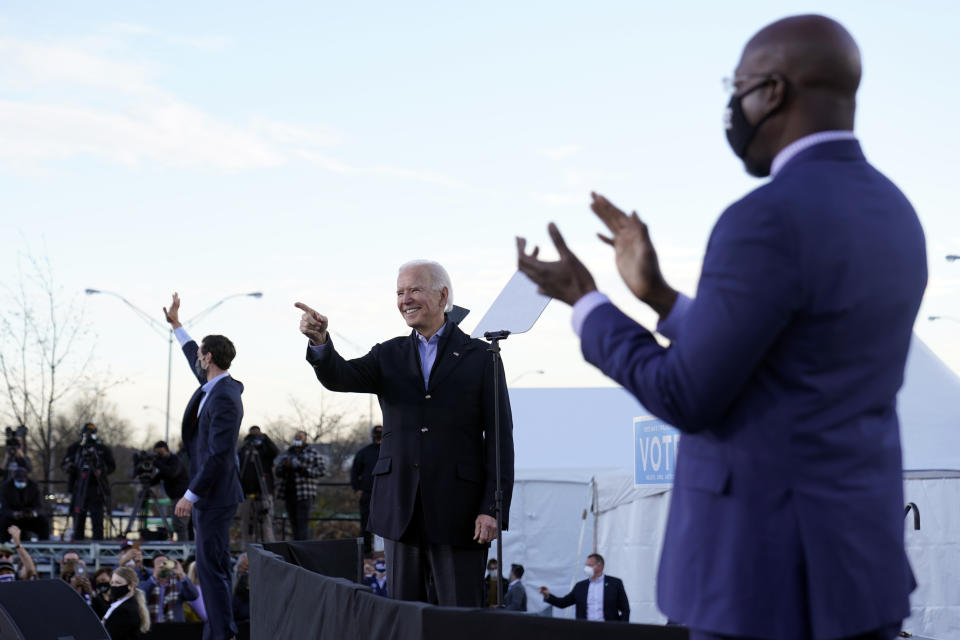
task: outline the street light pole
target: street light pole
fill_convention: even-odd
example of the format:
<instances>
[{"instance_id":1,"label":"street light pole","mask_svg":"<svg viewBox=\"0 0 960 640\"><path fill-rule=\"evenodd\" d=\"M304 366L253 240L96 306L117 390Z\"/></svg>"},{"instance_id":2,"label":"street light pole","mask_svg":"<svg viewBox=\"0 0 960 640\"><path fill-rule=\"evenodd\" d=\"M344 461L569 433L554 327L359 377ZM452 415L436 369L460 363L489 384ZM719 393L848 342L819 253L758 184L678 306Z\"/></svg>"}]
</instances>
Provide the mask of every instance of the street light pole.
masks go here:
<instances>
[{"instance_id":1,"label":"street light pole","mask_svg":"<svg viewBox=\"0 0 960 640\"><path fill-rule=\"evenodd\" d=\"M168 363L166 409L165 414L165 441L169 443L172 371L172 360L174 333L173 329L163 324L119 294L111 291L87 288L84 293L88 295L103 294L118 298L153 329L162 335L166 332L168 344ZM256 292L232 294L223 298L181 324L185 327L205 316L232 298L245 297L262 298L263 292Z\"/></svg>"}]
</instances>

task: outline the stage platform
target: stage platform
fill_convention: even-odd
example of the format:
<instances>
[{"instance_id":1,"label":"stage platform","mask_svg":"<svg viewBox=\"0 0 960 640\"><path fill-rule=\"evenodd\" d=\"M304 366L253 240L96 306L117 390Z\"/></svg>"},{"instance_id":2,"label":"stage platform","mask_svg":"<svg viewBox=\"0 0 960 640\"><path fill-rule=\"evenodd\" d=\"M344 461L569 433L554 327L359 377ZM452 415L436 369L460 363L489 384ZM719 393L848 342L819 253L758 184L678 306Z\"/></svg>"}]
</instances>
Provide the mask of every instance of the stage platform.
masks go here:
<instances>
[{"instance_id":1,"label":"stage platform","mask_svg":"<svg viewBox=\"0 0 960 640\"><path fill-rule=\"evenodd\" d=\"M486 609L443 608L421 603L397 601L377 596L359 582L361 563L358 543L353 540L321 541L250 545L248 549L251 579L251 637L298 640L306 637L325 639L362 638L400 640L477 640L548 637L552 640L564 640L588 637L594 640L686 640L689 634L685 628L652 625L581 621Z\"/></svg>"}]
</instances>

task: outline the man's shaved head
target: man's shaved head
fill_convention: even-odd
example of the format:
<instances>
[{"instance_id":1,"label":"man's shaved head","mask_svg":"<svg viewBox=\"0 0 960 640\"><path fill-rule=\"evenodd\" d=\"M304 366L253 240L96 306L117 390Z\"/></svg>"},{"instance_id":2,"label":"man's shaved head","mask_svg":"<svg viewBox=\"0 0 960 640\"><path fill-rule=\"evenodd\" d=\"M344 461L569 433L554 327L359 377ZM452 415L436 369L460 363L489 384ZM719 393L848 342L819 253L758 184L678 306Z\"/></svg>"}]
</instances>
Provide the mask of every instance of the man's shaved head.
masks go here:
<instances>
[{"instance_id":1,"label":"man's shaved head","mask_svg":"<svg viewBox=\"0 0 960 640\"><path fill-rule=\"evenodd\" d=\"M861 76L860 51L850 33L836 21L820 15L801 15L781 19L763 28L746 44L735 73L735 83L740 91L750 86L749 78L770 77L770 86L749 97L751 104L744 103L748 118L755 122L767 114L772 114L750 146L745 161L750 172L761 176L777 152L792 141L816 131L853 129L856 102L855 98Z\"/></svg>"},{"instance_id":2,"label":"man's shaved head","mask_svg":"<svg viewBox=\"0 0 960 640\"><path fill-rule=\"evenodd\" d=\"M786 18L773 23L760 31L748 42L744 50L743 59L778 70L799 88L821 90L850 100L854 99L860 81L861 65L859 49L849 32L840 24L829 18L817 15L800 15Z\"/></svg>"}]
</instances>

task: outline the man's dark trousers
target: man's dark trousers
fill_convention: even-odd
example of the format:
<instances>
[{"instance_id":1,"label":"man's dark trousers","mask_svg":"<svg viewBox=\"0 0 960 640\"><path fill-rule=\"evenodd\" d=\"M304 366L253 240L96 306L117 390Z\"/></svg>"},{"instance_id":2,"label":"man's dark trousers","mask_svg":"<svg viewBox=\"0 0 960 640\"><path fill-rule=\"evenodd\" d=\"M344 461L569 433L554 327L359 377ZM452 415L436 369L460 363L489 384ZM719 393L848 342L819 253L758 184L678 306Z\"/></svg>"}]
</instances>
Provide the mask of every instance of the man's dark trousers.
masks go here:
<instances>
[{"instance_id":1,"label":"man's dark trousers","mask_svg":"<svg viewBox=\"0 0 960 640\"><path fill-rule=\"evenodd\" d=\"M208 613L208 622L204 627L203 640L218 640L235 636L238 631L233 619L231 596L231 568L229 530L237 509L236 505L206 509L193 508L193 518L196 531L196 557L199 582L204 586L204 604ZM212 623L215 619L226 625L220 629L212 629Z\"/></svg>"},{"instance_id":2,"label":"man's dark trousers","mask_svg":"<svg viewBox=\"0 0 960 640\"><path fill-rule=\"evenodd\" d=\"M370 511L371 491L362 491L359 501L361 531L363 536L363 551L366 556L372 552L373 544L373 533L367 530L367 524L369 519Z\"/></svg>"},{"instance_id":3,"label":"man's dark trousers","mask_svg":"<svg viewBox=\"0 0 960 640\"><path fill-rule=\"evenodd\" d=\"M87 497L86 503L76 515L74 523L74 540L85 540L86 515L89 512L91 519L92 539L97 540L103 540L104 499L98 494L94 494Z\"/></svg>"},{"instance_id":4,"label":"man's dark trousers","mask_svg":"<svg viewBox=\"0 0 960 640\"><path fill-rule=\"evenodd\" d=\"M309 513L311 504L311 500L292 500L286 497L285 501L287 511L291 524L292 539L297 540L309 540Z\"/></svg>"},{"instance_id":5,"label":"man's dark trousers","mask_svg":"<svg viewBox=\"0 0 960 640\"><path fill-rule=\"evenodd\" d=\"M475 544L468 547L431 543L424 532L422 503L418 497L416 502L412 522L402 538L398 541L385 539L385 558L387 565L387 591L391 598L402 600L427 602L439 605L478 608L482 606L483 592L483 574L490 545ZM476 576L471 580L466 576Z\"/></svg>"}]
</instances>

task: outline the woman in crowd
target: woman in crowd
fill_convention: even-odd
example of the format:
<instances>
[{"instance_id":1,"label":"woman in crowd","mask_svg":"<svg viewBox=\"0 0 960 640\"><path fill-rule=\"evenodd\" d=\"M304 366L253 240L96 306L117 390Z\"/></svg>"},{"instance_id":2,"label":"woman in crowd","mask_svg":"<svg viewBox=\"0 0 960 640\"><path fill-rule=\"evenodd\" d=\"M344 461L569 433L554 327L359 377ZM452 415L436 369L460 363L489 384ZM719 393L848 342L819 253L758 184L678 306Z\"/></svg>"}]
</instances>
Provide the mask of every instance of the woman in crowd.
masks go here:
<instances>
[{"instance_id":1,"label":"woman in crowd","mask_svg":"<svg viewBox=\"0 0 960 640\"><path fill-rule=\"evenodd\" d=\"M196 586L199 594L198 598L192 601L184 603L184 612L186 621L191 622L206 622L207 616L203 599L203 593L198 580L196 562L194 561L189 563L187 572L187 576L192 583Z\"/></svg>"},{"instance_id":2,"label":"woman in crowd","mask_svg":"<svg viewBox=\"0 0 960 640\"><path fill-rule=\"evenodd\" d=\"M150 629L150 619L143 592L138 589L139 579L135 571L127 567L119 567L114 572L110 581L110 597L111 605L104 616L103 622L112 640L135 640Z\"/></svg>"}]
</instances>

